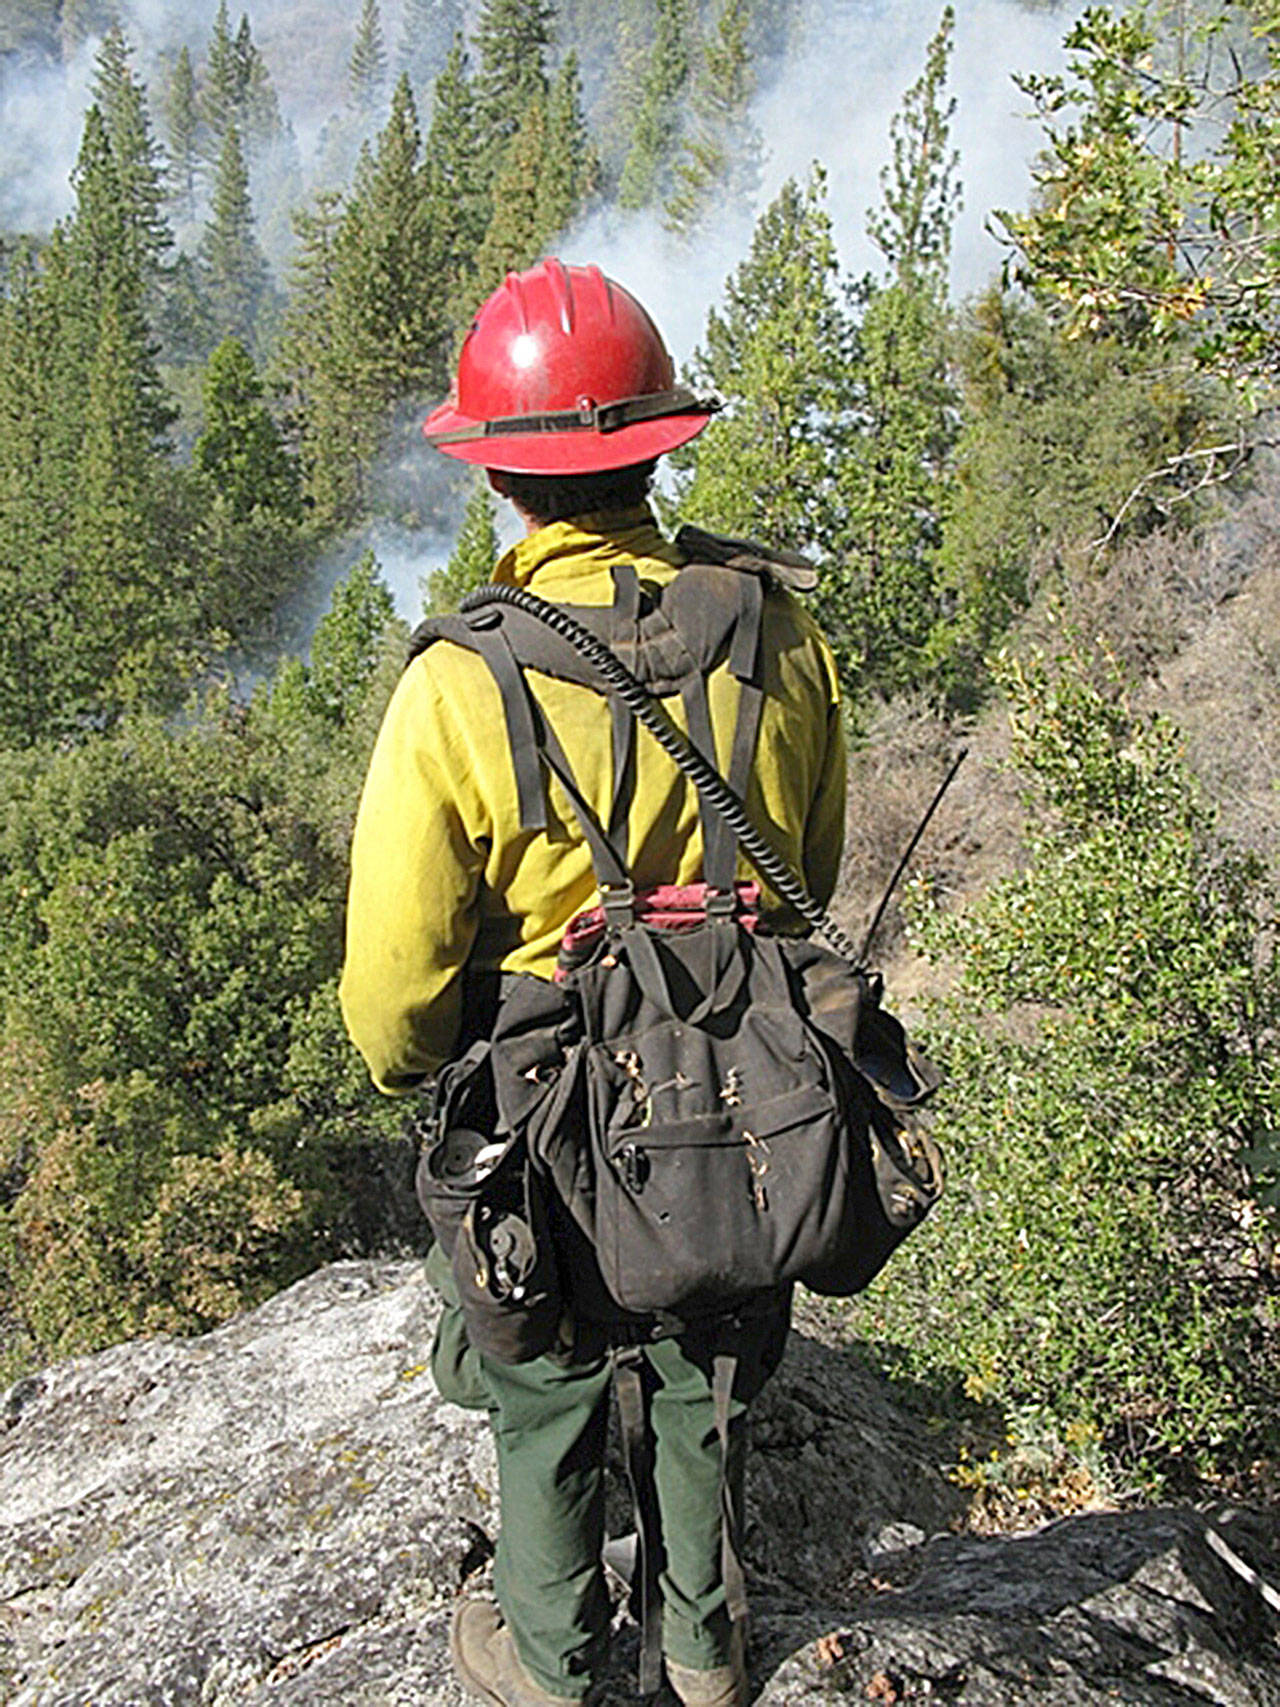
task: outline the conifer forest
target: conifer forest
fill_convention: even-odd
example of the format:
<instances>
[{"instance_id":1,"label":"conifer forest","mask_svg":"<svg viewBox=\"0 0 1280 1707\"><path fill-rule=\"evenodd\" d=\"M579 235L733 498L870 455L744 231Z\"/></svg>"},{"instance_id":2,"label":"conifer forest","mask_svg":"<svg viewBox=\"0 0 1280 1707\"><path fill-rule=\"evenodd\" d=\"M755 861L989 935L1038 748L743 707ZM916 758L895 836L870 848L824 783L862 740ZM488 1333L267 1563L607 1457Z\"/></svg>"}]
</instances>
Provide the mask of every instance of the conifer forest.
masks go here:
<instances>
[{"instance_id":1,"label":"conifer forest","mask_svg":"<svg viewBox=\"0 0 1280 1707\"><path fill-rule=\"evenodd\" d=\"M485 581L510 532L484 482L430 454L418 429L448 383L472 311L506 274L550 253L599 264L649 304L689 383L718 391L726 407L661 476L660 515L792 547L820 566L813 606L837 653L851 752L847 857L836 909L859 937L913 828L962 743L971 751L886 916L873 957L948 1079L933 1124L950 1166L944 1203L862 1298L830 1309L842 1333L939 1423L955 1476L992 1524L1158 1494L1274 1494L1280 1469L1280 957L1280 431L1280 4L1275 0L1166 0L1096 7L1014 0L890 8L871 0L377 0L355 7L0 0L0 1377L138 1334L202 1331L334 1257L424 1248L404 1187L414 1109L374 1093L337 1014L347 845L364 767L413 622Z\"/></svg>"}]
</instances>

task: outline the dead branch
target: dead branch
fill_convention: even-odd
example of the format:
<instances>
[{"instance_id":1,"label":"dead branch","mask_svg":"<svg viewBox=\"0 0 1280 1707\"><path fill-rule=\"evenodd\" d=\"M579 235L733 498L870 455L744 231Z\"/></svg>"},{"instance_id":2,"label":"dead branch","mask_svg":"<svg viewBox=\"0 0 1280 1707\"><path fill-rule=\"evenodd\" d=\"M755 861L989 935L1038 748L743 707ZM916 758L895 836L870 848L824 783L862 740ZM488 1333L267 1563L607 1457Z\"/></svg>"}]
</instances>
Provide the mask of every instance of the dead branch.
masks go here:
<instances>
[{"instance_id":1,"label":"dead branch","mask_svg":"<svg viewBox=\"0 0 1280 1707\"><path fill-rule=\"evenodd\" d=\"M1238 439L1177 454L1144 475L1122 504L1104 534L1090 543L1088 548L1093 561L1113 542L1130 510L1146 494L1160 515L1167 517L1175 506L1188 502L1199 492L1232 478L1250 459L1256 450L1280 447L1280 440L1267 438L1246 439L1243 435ZM1151 496L1149 488L1196 463L1204 463L1203 469L1195 482L1162 499Z\"/></svg>"}]
</instances>

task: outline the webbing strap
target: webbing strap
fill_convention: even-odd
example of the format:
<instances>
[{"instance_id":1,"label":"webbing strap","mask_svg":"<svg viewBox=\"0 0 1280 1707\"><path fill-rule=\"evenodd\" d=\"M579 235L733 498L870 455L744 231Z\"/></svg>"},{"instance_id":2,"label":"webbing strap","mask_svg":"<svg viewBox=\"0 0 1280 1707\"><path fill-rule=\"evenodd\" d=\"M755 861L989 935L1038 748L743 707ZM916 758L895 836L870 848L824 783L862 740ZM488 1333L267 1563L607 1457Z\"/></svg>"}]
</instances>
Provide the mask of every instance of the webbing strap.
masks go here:
<instances>
[{"instance_id":1,"label":"webbing strap","mask_svg":"<svg viewBox=\"0 0 1280 1707\"><path fill-rule=\"evenodd\" d=\"M579 787L572 768L557 736L544 716L539 715L537 720L543 758L564 789L588 847L597 884L605 898L609 890L630 892L630 875L624 858L603 828Z\"/></svg>"},{"instance_id":2,"label":"webbing strap","mask_svg":"<svg viewBox=\"0 0 1280 1707\"><path fill-rule=\"evenodd\" d=\"M739 590L739 616L734 632L729 662L730 670L739 681L759 681L760 677L764 584L761 578L754 575L742 574Z\"/></svg>"},{"instance_id":3,"label":"webbing strap","mask_svg":"<svg viewBox=\"0 0 1280 1707\"><path fill-rule=\"evenodd\" d=\"M709 806L701 791L696 790L702 835L704 877L713 889L731 888L736 845L731 832ZM699 673L687 678L681 689L681 697L685 710L690 742L714 769L718 767L705 678ZM725 881L726 849L729 876Z\"/></svg>"},{"instance_id":4,"label":"webbing strap","mask_svg":"<svg viewBox=\"0 0 1280 1707\"><path fill-rule=\"evenodd\" d=\"M733 1625L742 1625L744 1637L747 1606L744 1572L740 1555L742 1531L741 1490L734 1472L730 1426L730 1408L738 1364L738 1353L734 1350L715 1354L712 1388L716 1427L721 1449L720 1484L720 1501L722 1521L721 1556L728 1614Z\"/></svg>"},{"instance_id":5,"label":"webbing strap","mask_svg":"<svg viewBox=\"0 0 1280 1707\"><path fill-rule=\"evenodd\" d=\"M720 406L718 398L695 394L682 386L663 391L648 393L598 404L586 400L578 409L536 412L472 422L465 426L426 435L431 443L437 445L466 442L491 437L586 431L607 434L636 423L690 413L715 413Z\"/></svg>"},{"instance_id":6,"label":"webbing strap","mask_svg":"<svg viewBox=\"0 0 1280 1707\"><path fill-rule=\"evenodd\" d=\"M609 697L612 725L613 791L608 828L610 837L616 847L627 848L627 821L634 794L635 770L636 719L624 702L614 696ZM613 649L633 671L638 660L640 605L640 583L634 564L619 564L612 571L615 590L612 630Z\"/></svg>"},{"instance_id":7,"label":"webbing strap","mask_svg":"<svg viewBox=\"0 0 1280 1707\"><path fill-rule=\"evenodd\" d=\"M470 640L491 671L500 691L517 790L520 825L522 829L545 831L548 825L547 803L541 765L538 727L541 717L522 671L501 628L490 625L468 624Z\"/></svg>"},{"instance_id":8,"label":"webbing strap","mask_svg":"<svg viewBox=\"0 0 1280 1707\"><path fill-rule=\"evenodd\" d=\"M744 800L757 745L764 700L761 676L761 638L763 611L763 584L758 577L743 574L739 591L739 610L730 652L729 667L739 684L739 702L726 780L738 798ZM737 839L728 823L700 797L704 843L704 874L710 890L725 893L732 891L737 861ZM718 765L703 679L698 678L701 701L696 729L689 697L685 696L691 742L714 768Z\"/></svg>"},{"instance_id":9,"label":"webbing strap","mask_svg":"<svg viewBox=\"0 0 1280 1707\"><path fill-rule=\"evenodd\" d=\"M662 1600L659 1580L662 1566L661 1528L653 1471L653 1444L648 1422L644 1375L647 1366L640 1346L617 1346L612 1353L613 1375L617 1396L624 1463L635 1509L638 1541L635 1577L632 1582L632 1610L641 1625L639 1689L644 1696L656 1692L662 1682Z\"/></svg>"}]
</instances>

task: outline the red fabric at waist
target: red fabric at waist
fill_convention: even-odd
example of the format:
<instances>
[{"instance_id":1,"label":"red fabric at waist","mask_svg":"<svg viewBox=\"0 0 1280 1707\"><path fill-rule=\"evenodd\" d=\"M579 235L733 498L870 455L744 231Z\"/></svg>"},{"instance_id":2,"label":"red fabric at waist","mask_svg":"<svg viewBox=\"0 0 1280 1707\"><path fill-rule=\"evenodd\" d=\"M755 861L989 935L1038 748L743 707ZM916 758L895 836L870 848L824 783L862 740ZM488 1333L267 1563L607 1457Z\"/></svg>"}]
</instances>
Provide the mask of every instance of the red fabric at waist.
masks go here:
<instances>
[{"instance_id":1,"label":"red fabric at waist","mask_svg":"<svg viewBox=\"0 0 1280 1707\"><path fill-rule=\"evenodd\" d=\"M682 931L693 929L706 920L707 885L703 882L685 885L661 885L637 892L633 903L636 922L656 929ZM562 939L555 977L559 982L576 966L585 960L605 930L605 914L602 906L595 906L578 914L570 921ZM758 923L760 893L758 884L751 880L735 883L734 919L748 930L754 931Z\"/></svg>"}]
</instances>

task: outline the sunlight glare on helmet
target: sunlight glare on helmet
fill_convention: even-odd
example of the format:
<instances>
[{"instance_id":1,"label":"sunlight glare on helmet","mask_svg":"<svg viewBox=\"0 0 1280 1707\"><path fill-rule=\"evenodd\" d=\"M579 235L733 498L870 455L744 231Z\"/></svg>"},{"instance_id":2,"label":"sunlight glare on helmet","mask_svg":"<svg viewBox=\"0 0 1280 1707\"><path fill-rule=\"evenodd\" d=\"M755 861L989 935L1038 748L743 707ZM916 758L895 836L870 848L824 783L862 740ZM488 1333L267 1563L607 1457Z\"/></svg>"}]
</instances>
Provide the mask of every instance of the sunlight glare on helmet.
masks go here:
<instances>
[{"instance_id":1,"label":"sunlight glare on helmet","mask_svg":"<svg viewBox=\"0 0 1280 1707\"><path fill-rule=\"evenodd\" d=\"M522 370L532 367L537 361L539 354L539 341L532 333L522 333L515 338L511 346L510 359L515 367Z\"/></svg>"}]
</instances>

